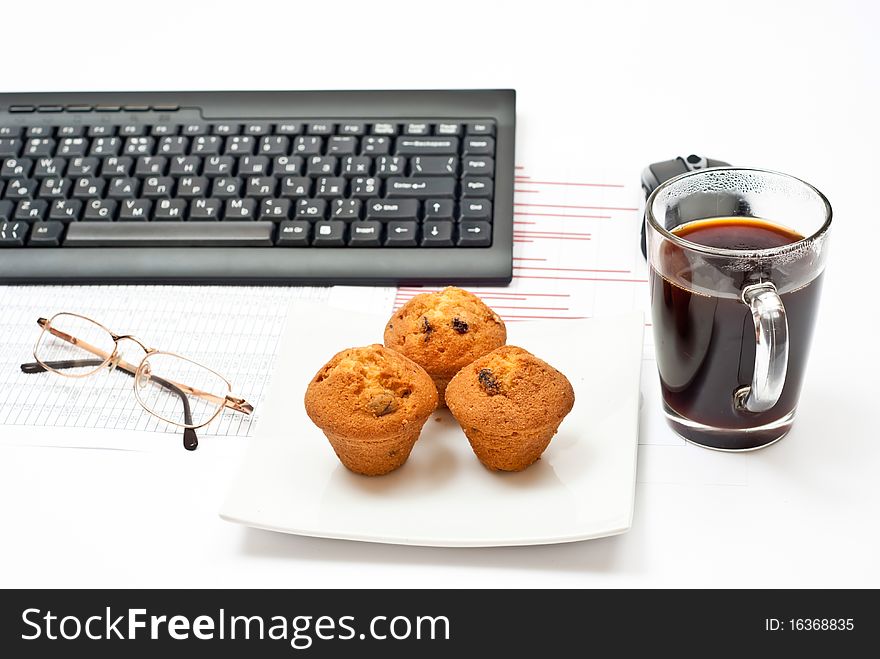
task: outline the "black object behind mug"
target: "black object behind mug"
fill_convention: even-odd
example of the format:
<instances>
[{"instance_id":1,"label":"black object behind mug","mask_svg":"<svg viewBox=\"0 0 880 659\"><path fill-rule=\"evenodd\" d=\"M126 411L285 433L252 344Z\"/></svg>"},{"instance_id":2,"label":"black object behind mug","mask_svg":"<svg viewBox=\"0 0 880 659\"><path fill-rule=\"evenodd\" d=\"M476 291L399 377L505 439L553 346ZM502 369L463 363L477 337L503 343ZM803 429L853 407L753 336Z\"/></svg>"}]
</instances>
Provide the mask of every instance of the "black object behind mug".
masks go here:
<instances>
[{"instance_id":1,"label":"black object behind mug","mask_svg":"<svg viewBox=\"0 0 880 659\"><path fill-rule=\"evenodd\" d=\"M705 158L694 154L683 157L678 157L671 160L657 162L646 167L641 174L641 183L646 199L662 183L674 177L687 172L713 167L730 166L727 162ZM641 230L641 247L642 253L646 258L646 228L643 220Z\"/></svg>"}]
</instances>

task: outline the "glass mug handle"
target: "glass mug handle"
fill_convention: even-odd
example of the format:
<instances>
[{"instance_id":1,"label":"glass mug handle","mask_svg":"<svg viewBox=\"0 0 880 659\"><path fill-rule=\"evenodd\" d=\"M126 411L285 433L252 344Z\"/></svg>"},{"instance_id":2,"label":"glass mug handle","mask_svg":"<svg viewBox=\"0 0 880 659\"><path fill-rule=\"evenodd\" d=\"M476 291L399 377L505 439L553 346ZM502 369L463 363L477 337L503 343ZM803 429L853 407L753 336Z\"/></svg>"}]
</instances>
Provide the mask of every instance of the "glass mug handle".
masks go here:
<instances>
[{"instance_id":1,"label":"glass mug handle","mask_svg":"<svg viewBox=\"0 0 880 659\"><path fill-rule=\"evenodd\" d=\"M742 301L751 308L755 328L756 346L754 371L751 385L741 387L733 394L736 409L753 413L765 412L773 407L778 401L785 383L788 363L789 348L787 319L784 306L775 286L770 282L761 282L744 287L741 294Z\"/></svg>"}]
</instances>

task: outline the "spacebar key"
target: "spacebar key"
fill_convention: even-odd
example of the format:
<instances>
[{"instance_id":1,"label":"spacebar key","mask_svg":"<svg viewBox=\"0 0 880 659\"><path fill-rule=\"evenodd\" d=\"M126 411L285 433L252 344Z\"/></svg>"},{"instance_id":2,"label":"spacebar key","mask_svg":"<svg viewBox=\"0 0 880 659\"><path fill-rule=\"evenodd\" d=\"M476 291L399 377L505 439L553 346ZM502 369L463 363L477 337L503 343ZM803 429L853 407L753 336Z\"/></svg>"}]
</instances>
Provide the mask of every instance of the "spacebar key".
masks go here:
<instances>
[{"instance_id":1,"label":"spacebar key","mask_svg":"<svg viewBox=\"0 0 880 659\"><path fill-rule=\"evenodd\" d=\"M247 221L243 222L187 222L181 223L153 222L82 222L70 223L64 245L68 247L248 247L271 246L273 223Z\"/></svg>"}]
</instances>

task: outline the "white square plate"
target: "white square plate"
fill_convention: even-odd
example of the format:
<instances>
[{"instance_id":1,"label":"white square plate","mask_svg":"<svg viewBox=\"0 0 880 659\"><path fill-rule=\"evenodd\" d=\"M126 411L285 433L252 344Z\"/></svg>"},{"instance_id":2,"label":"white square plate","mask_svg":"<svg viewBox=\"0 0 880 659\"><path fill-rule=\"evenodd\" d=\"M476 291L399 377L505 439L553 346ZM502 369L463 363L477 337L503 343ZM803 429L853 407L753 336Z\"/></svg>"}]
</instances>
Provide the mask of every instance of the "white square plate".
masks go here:
<instances>
[{"instance_id":1,"label":"white square plate","mask_svg":"<svg viewBox=\"0 0 880 659\"><path fill-rule=\"evenodd\" d=\"M622 533L630 529L634 501L643 320L641 312L594 320L509 323L509 343L524 347L565 373L574 386L576 403L541 459L521 473L498 473L487 470L476 459L463 432L448 411L434 413L428 421L405 466L381 478L354 475L341 465L323 434L307 417L302 400L310 378L333 354L347 347L380 342L385 318L296 304L292 312L271 389L263 408L255 436L220 513L228 521L273 531L329 538L425 546L493 546L547 544L582 540Z\"/></svg>"}]
</instances>

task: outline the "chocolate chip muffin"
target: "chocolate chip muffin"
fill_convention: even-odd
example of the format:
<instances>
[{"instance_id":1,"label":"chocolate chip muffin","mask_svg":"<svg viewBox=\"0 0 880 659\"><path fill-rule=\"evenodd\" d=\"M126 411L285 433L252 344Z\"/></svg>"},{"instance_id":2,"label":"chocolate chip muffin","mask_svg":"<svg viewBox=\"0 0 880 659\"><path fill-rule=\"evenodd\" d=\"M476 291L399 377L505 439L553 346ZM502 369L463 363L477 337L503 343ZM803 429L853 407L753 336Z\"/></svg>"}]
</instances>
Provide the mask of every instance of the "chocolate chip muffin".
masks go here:
<instances>
[{"instance_id":1,"label":"chocolate chip muffin","mask_svg":"<svg viewBox=\"0 0 880 659\"><path fill-rule=\"evenodd\" d=\"M565 416L571 411L574 403L574 392L568 379L553 367L525 350L515 346L503 346L487 354L460 370L447 387L446 400L450 410L463 429L476 455L485 466L493 470L520 471L535 462L545 450Z\"/></svg>"},{"instance_id":2,"label":"chocolate chip muffin","mask_svg":"<svg viewBox=\"0 0 880 659\"><path fill-rule=\"evenodd\" d=\"M335 355L311 380L305 395L305 408L311 420L324 432L342 463L350 470L365 475L381 475L397 469L406 461L425 422L437 405L437 392L430 377L422 368L402 354L376 344L370 346L347 349Z\"/></svg>"},{"instance_id":3,"label":"chocolate chip muffin","mask_svg":"<svg viewBox=\"0 0 880 659\"><path fill-rule=\"evenodd\" d=\"M395 313L386 325L384 336L384 345L407 356L425 369L434 381L438 392L440 405L444 406L444 393L449 382L459 370L479 357L506 343L506 328L500 317L472 293L456 287L448 287L436 293L426 293L415 296Z\"/></svg>"}]
</instances>

